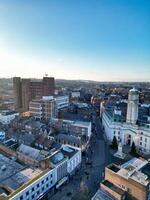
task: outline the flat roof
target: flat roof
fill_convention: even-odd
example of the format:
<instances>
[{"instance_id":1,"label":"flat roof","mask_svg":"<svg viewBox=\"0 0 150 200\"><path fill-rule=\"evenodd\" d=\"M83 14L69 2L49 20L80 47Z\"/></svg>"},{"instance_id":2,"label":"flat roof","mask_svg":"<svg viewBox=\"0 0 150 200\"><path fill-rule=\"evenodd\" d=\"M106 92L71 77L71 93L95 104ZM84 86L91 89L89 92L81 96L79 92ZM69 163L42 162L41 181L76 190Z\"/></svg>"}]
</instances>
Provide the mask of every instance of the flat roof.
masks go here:
<instances>
[{"instance_id":1,"label":"flat roof","mask_svg":"<svg viewBox=\"0 0 150 200\"><path fill-rule=\"evenodd\" d=\"M43 171L39 169L33 169L26 167L15 161L1 154L0 155L0 181L1 185L4 185L12 189L10 190L14 191L24 184L28 182L36 177L42 173ZM4 192L6 191L1 191L1 193Z\"/></svg>"},{"instance_id":2,"label":"flat roof","mask_svg":"<svg viewBox=\"0 0 150 200\"><path fill-rule=\"evenodd\" d=\"M125 194L124 193L124 191L120 188L115 185L107 180L105 180L101 183L103 184L115 192L121 195Z\"/></svg>"},{"instance_id":3,"label":"flat roof","mask_svg":"<svg viewBox=\"0 0 150 200\"><path fill-rule=\"evenodd\" d=\"M86 127L89 126L90 126L91 122L79 121L74 121L73 125Z\"/></svg>"},{"instance_id":4,"label":"flat roof","mask_svg":"<svg viewBox=\"0 0 150 200\"><path fill-rule=\"evenodd\" d=\"M136 158L134 158L130 160L122 165L121 166L120 170L116 173L119 175L127 179L129 179L129 178L141 184L146 186L149 182L148 177L147 175L141 172L141 170L144 166L148 164L148 161L142 159Z\"/></svg>"},{"instance_id":5,"label":"flat roof","mask_svg":"<svg viewBox=\"0 0 150 200\"><path fill-rule=\"evenodd\" d=\"M72 148L69 146L63 145L65 146L62 146L61 152L66 156L70 158L74 156L78 151L77 149Z\"/></svg>"},{"instance_id":6,"label":"flat roof","mask_svg":"<svg viewBox=\"0 0 150 200\"><path fill-rule=\"evenodd\" d=\"M7 157L1 154L0 155L0 183L1 183L11 176L12 176L23 169L24 167L24 166L11 159L10 159ZM4 169L1 168L3 167Z\"/></svg>"},{"instance_id":7,"label":"flat roof","mask_svg":"<svg viewBox=\"0 0 150 200\"><path fill-rule=\"evenodd\" d=\"M111 195L109 194L103 190L101 189L100 188L92 198L91 200L116 200L116 198L112 197L113 196L109 196Z\"/></svg>"},{"instance_id":8,"label":"flat roof","mask_svg":"<svg viewBox=\"0 0 150 200\"><path fill-rule=\"evenodd\" d=\"M57 164L65 160L66 158L70 158L75 155L78 151L76 148L71 147L67 145L62 145L62 148L54 153L50 158L50 160L53 164Z\"/></svg>"}]
</instances>

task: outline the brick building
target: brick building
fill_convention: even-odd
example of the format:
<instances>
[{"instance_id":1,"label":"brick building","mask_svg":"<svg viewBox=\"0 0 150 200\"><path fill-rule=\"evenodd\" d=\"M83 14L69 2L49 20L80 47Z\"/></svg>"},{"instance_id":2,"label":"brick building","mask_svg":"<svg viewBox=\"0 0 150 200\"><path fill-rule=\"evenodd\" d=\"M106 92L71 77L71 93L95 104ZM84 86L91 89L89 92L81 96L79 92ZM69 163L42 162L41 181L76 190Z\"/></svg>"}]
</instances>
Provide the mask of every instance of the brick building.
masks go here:
<instances>
[{"instance_id":1,"label":"brick building","mask_svg":"<svg viewBox=\"0 0 150 200\"><path fill-rule=\"evenodd\" d=\"M28 111L29 109L29 102L34 99L36 98L40 98L43 96L49 96L54 95L55 87L55 79L52 77L43 77L43 79L42 80L32 79L22 79L19 77L14 77L13 80L13 88L14 92L15 108L17 110L24 111Z\"/></svg>"}]
</instances>

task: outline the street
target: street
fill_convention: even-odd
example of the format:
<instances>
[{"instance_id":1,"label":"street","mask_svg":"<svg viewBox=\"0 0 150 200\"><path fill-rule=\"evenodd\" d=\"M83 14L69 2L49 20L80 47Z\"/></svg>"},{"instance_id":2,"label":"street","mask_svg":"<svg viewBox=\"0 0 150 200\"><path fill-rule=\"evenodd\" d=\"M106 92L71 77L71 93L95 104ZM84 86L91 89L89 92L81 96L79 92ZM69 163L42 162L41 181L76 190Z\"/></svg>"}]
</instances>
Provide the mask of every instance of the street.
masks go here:
<instances>
[{"instance_id":1,"label":"street","mask_svg":"<svg viewBox=\"0 0 150 200\"><path fill-rule=\"evenodd\" d=\"M54 195L49 199L54 200L58 200L58 199L62 200L81 199L80 194L81 192L88 194L86 199L90 199L95 193L99 187L99 182L103 179L105 166L111 161L111 156L110 156L108 144L106 143L104 139L103 132L101 124L99 117L96 116L95 112L93 112L92 117L92 123L95 129L92 134L86 151L86 155L84 156L83 156L81 169L77 172L77 174L73 177L72 178L68 184L63 186L57 191L55 195Z\"/></svg>"}]
</instances>

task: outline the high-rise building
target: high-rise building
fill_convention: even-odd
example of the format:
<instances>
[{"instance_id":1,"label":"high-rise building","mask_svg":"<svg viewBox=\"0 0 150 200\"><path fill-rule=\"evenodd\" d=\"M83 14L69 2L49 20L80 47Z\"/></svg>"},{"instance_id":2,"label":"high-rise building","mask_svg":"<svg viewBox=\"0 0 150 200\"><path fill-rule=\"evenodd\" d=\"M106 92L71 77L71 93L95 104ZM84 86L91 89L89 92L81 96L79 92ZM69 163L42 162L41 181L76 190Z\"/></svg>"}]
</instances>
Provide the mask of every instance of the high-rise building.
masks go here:
<instances>
[{"instance_id":1,"label":"high-rise building","mask_svg":"<svg viewBox=\"0 0 150 200\"><path fill-rule=\"evenodd\" d=\"M42 83L43 87L42 94L43 92L43 96L47 96L54 95L55 89L55 79L52 77L43 77Z\"/></svg>"},{"instance_id":2,"label":"high-rise building","mask_svg":"<svg viewBox=\"0 0 150 200\"><path fill-rule=\"evenodd\" d=\"M22 93L21 82L21 78L19 77L14 77L13 80L13 86L14 96L15 102L14 106L16 110L23 108L22 107Z\"/></svg>"},{"instance_id":3,"label":"high-rise building","mask_svg":"<svg viewBox=\"0 0 150 200\"><path fill-rule=\"evenodd\" d=\"M30 79L22 79L19 77L14 77L13 80L14 95L15 105L15 109L17 110L28 111L29 109L29 102L37 98L41 98L43 96L49 96L54 95L55 87L55 79L52 77L43 77L43 79L42 80Z\"/></svg>"},{"instance_id":4,"label":"high-rise building","mask_svg":"<svg viewBox=\"0 0 150 200\"><path fill-rule=\"evenodd\" d=\"M22 79L22 107L23 111L28 111L29 105L29 103L31 99L31 94L30 83L30 79Z\"/></svg>"}]
</instances>

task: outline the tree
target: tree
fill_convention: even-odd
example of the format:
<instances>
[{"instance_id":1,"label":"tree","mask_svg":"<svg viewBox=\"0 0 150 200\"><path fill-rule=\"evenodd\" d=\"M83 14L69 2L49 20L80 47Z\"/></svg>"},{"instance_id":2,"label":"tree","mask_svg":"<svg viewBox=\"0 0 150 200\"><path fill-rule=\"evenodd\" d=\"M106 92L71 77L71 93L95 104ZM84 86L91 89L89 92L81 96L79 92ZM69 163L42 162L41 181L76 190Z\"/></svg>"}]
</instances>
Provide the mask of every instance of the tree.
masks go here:
<instances>
[{"instance_id":1,"label":"tree","mask_svg":"<svg viewBox=\"0 0 150 200\"><path fill-rule=\"evenodd\" d=\"M132 142L131 151L130 153L133 155L136 155L137 154L136 147L134 142Z\"/></svg>"},{"instance_id":2,"label":"tree","mask_svg":"<svg viewBox=\"0 0 150 200\"><path fill-rule=\"evenodd\" d=\"M117 141L116 136L114 136L112 142L111 147L114 149L118 149L118 145Z\"/></svg>"}]
</instances>

